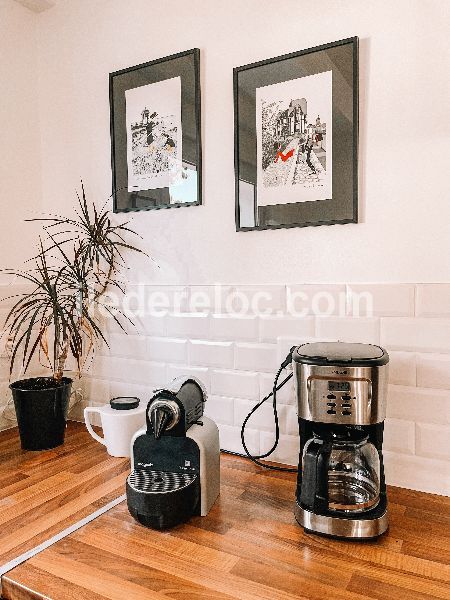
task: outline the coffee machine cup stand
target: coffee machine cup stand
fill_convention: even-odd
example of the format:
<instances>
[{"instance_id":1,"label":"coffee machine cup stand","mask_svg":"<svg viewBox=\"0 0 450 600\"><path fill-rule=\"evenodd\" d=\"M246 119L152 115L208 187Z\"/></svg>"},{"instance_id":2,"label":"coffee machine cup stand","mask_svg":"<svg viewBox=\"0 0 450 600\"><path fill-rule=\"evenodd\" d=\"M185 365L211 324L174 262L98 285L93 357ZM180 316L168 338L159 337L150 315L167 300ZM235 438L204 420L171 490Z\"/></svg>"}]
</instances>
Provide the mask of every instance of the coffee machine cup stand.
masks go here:
<instances>
[{"instance_id":1,"label":"coffee machine cup stand","mask_svg":"<svg viewBox=\"0 0 450 600\"><path fill-rule=\"evenodd\" d=\"M294 388L297 395L300 438L300 455L294 512L296 519L306 532L356 540L376 538L388 529L388 514L382 450L384 421L386 414L387 373L389 357L385 350L375 345L331 342L303 344L295 349L292 356L292 365L294 373Z\"/></svg>"},{"instance_id":2,"label":"coffee machine cup stand","mask_svg":"<svg viewBox=\"0 0 450 600\"><path fill-rule=\"evenodd\" d=\"M218 429L214 421L202 415L207 395L202 383L194 377L183 377L173 380L167 388L156 390L147 407L145 427L136 432L131 441L131 472L127 479L126 487L128 508L133 517L142 525L156 529L166 529L186 521L192 516L206 516L219 495L220 487L220 450Z\"/></svg>"}]
</instances>

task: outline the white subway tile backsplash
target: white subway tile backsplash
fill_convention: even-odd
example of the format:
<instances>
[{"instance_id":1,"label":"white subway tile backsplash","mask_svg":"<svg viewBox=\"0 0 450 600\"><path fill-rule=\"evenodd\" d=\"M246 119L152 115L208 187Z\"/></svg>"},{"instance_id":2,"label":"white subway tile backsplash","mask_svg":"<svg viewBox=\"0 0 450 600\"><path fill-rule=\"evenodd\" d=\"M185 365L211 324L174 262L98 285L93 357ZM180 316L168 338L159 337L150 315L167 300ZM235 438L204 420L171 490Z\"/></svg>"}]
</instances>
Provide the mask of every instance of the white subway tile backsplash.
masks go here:
<instances>
[{"instance_id":1,"label":"white subway tile backsplash","mask_svg":"<svg viewBox=\"0 0 450 600\"><path fill-rule=\"evenodd\" d=\"M151 337L147 339L147 359L160 362L182 363L186 364L188 360L188 344L187 340L171 338L161 338Z\"/></svg>"},{"instance_id":2,"label":"white subway tile backsplash","mask_svg":"<svg viewBox=\"0 0 450 600\"><path fill-rule=\"evenodd\" d=\"M417 300L416 315L419 317L445 317L450 318L450 284L425 284L417 286Z\"/></svg>"},{"instance_id":3,"label":"white subway tile backsplash","mask_svg":"<svg viewBox=\"0 0 450 600\"><path fill-rule=\"evenodd\" d=\"M219 425L220 441L220 447L223 449L243 454L245 452L241 442L241 428L236 426L226 425ZM250 429L246 429L245 436L245 442L249 452L253 455L259 454L260 446L260 433L258 430Z\"/></svg>"},{"instance_id":4,"label":"white subway tile backsplash","mask_svg":"<svg viewBox=\"0 0 450 600\"><path fill-rule=\"evenodd\" d=\"M205 367L194 367L183 365L170 365L170 363L167 367L167 382L170 383L174 379L178 377L195 377L202 382L208 392L209 392L210 388L210 376L209 369Z\"/></svg>"},{"instance_id":5,"label":"white subway tile backsplash","mask_svg":"<svg viewBox=\"0 0 450 600\"><path fill-rule=\"evenodd\" d=\"M131 311L145 311L143 316L134 316L135 327L123 320L128 336L110 319L103 326L108 335L111 350L101 346L82 385L87 402L100 406L116 395L135 395L147 402L155 389L180 376L195 376L204 383L209 393L204 412L218 423L222 448L243 453L240 432L243 420L253 406L272 391L275 372L292 346L315 341L348 341L381 344L388 349L390 356L390 381L385 428L385 458L388 483L436 493L450 493L450 290L450 284L311 284L303 285L181 286L131 285L127 299ZM281 434L278 449L269 459L297 466L299 443L296 400L291 379L277 394ZM268 450L274 443L274 428L272 404L270 398L250 421L245 437L252 454ZM0 430L15 424L2 416L3 407L11 396L8 386L8 359L0 357ZM363 304L365 291L373 300L373 317L354 315L357 299ZM27 376L46 374L36 367ZM242 314L231 313L246 305L249 310ZM256 314L255 308L270 311L265 315ZM10 406L7 414L14 417L14 408ZM284 369L279 382L290 372ZM21 377L18 368L14 376Z\"/></svg>"},{"instance_id":6,"label":"white subway tile backsplash","mask_svg":"<svg viewBox=\"0 0 450 600\"><path fill-rule=\"evenodd\" d=\"M387 402L387 417L392 418L401 419L419 422L443 424L450 424L450 391L434 390L423 388L417 388L402 386L390 385L389 388Z\"/></svg>"},{"instance_id":7,"label":"white subway tile backsplash","mask_svg":"<svg viewBox=\"0 0 450 600\"><path fill-rule=\"evenodd\" d=\"M116 357L109 357L97 356L94 362L91 374L93 377L107 379L112 378L132 383L139 383L158 386L163 386L167 380L167 369L165 363L152 362L141 360L128 359Z\"/></svg>"},{"instance_id":8,"label":"white subway tile backsplash","mask_svg":"<svg viewBox=\"0 0 450 600\"><path fill-rule=\"evenodd\" d=\"M388 485L392 485L444 495L450 495L450 461L439 460L436 458L431 459L414 455L403 454L387 451L384 454L384 460L386 481Z\"/></svg>"},{"instance_id":9,"label":"white subway tile backsplash","mask_svg":"<svg viewBox=\"0 0 450 600\"><path fill-rule=\"evenodd\" d=\"M346 287L344 284L336 285L307 284L305 285L291 285L287 286L286 297L286 309L287 313L293 316L307 315L324 316L336 315L345 316L347 299L346 296Z\"/></svg>"},{"instance_id":10,"label":"white subway tile backsplash","mask_svg":"<svg viewBox=\"0 0 450 600\"><path fill-rule=\"evenodd\" d=\"M260 407L250 418L246 427L250 429L266 430L275 432L274 417L272 403L268 402L260 406ZM256 401L252 401L241 399L234 399L234 425L240 427L241 427L244 421L247 416L257 403ZM277 411L280 430L285 432L286 416L287 407L284 405L279 405Z\"/></svg>"},{"instance_id":11,"label":"white subway tile backsplash","mask_svg":"<svg viewBox=\"0 0 450 600\"><path fill-rule=\"evenodd\" d=\"M260 340L264 342L276 342L278 338L282 336L297 337L297 339L314 336L315 330L315 322L314 317L298 317L298 318L282 316L275 317L271 316L262 316L260 319Z\"/></svg>"},{"instance_id":12,"label":"white subway tile backsplash","mask_svg":"<svg viewBox=\"0 0 450 600\"><path fill-rule=\"evenodd\" d=\"M168 315L166 318L167 334L172 337L179 337L203 339L208 339L209 335L209 317L207 314L199 312L200 313L181 313Z\"/></svg>"},{"instance_id":13,"label":"white subway tile backsplash","mask_svg":"<svg viewBox=\"0 0 450 600\"><path fill-rule=\"evenodd\" d=\"M416 386L416 354L409 352L389 351L389 382L392 384L408 386ZM417 381L418 386L423 385L418 382Z\"/></svg>"},{"instance_id":14,"label":"white subway tile backsplash","mask_svg":"<svg viewBox=\"0 0 450 600\"><path fill-rule=\"evenodd\" d=\"M121 334L128 333L131 335L166 335L165 327L166 319L165 315L161 313L155 314L151 314L140 309L136 311L131 311L124 316L116 315L118 322L110 315L103 316L102 328L108 333L108 336L113 333Z\"/></svg>"},{"instance_id":15,"label":"white subway tile backsplash","mask_svg":"<svg viewBox=\"0 0 450 600\"><path fill-rule=\"evenodd\" d=\"M434 459L450 460L450 425L441 425L426 423L416 423L416 454L422 456Z\"/></svg>"},{"instance_id":16,"label":"white subway tile backsplash","mask_svg":"<svg viewBox=\"0 0 450 600\"><path fill-rule=\"evenodd\" d=\"M127 310L134 313L138 311L150 314L160 313L165 314L169 311L179 312L182 311L187 311L188 307L189 290L188 286L152 284L137 283L128 283L126 287L126 293L122 303L123 307ZM133 270L132 268L128 270L132 276Z\"/></svg>"},{"instance_id":17,"label":"white subway tile backsplash","mask_svg":"<svg viewBox=\"0 0 450 600\"><path fill-rule=\"evenodd\" d=\"M276 449L267 459L268 460L281 463L295 467L298 467L299 458L300 440L298 435L280 435L279 443ZM274 435L264 431L261 431L260 435L261 439L260 443L261 453L268 451L272 447L274 440Z\"/></svg>"},{"instance_id":18,"label":"white subway tile backsplash","mask_svg":"<svg viewBox=\"0 0 450 600\"><path fill-rule=\"evenodd\" d=\"M285 433L289 435L299 435L299 427L297 411L297 406L286 406L286 416Z\"/></svg>"},{"instance_id":19,"label":"white subway tile backsplash","mask_svg":"<svg viewBox=\"0 0 450 600\"><path fill-rule=\"evenodd\" d=\"M394 350L400 350L430 352L450 352L450 319L424 318L387 318L381 318L381 345Z\"/></svg>"},{"instance_id":20,"label":"white subway tile backsplash","mask_svg":"<svg viewBox=\"0 0 450 600\"><path fill-rule=\"evenodd\" d=\"M361 285L352 284L348 286L348 315L353 317L366 316L414 316L415 286L410 284L359 284Z\"/></svg>"},{"instance_id":21,"label":"white subway tile backsplash","mask_svg":"<svg viewBox=\"0 0 450 600\"><path fill-rule=\"evenodd\" d=\"M148 402L154 394L156 388L160 387L160 386L148 384L133 384L127 381L118 381L110 380L110 397L127 396L134 396L140 399L142 405L147 404Z\"/></svg>"},{"instance_id":22,"label":"white subway tile backsplash","mask_svg":"<svg viewBox=\"0 0 450 600\"><path fill-rule=\"evenodd\" d=\"M259 373L217 370L212 370L210 375L211 381L211 393L216 395L257 400L259 395Z\"/></svg>"},{"instance_id":23,"label":"white subway tile backsplash","mask_svg":"<svg viewBox=\"0 0 450 600\"><path fill-rule=\"evenodd\" d=\"M102 379L91 377L83 377L83 387L86 400L88 405L103 404L107 402L111 399L110 386L110 379Z\"/></svg>"},{"instance_id":24,"label":"white subway tile backsplash","mask_svg":"<svg viewBox=\"0 0 450 600\"><path fill-rule=\"evenodd\" d=\"M222 368L233 368L233 344L230 342L215 342L191 340L189 344L189 361L190 365L199 366L208 366Z\"/></svg>"},{"instance_id":25,"label":"white subway tile backsplash","mask_svg":"<svg viewBox=\"0 0 450 600\"><path fill-rule=\"evenodd\" d=\"M154 393L155 385L145 384L138 384L127 381L121 381L109 379L101 379L90 377L83 377L82 384L84 399L86 405L93 405L97 406L109 403L111 398L119 396L134 396L140 399L142 404L146 404L150 399Z\"/></svg>"},{"instance_id":26,"label":"white subway tile backsplash","mask_svg":"<svg viewBox=\"0 0 450 600\"><path fill-rule=\"evenodd\" d=\"M218 314L213 314L210 319L211 339L220 340L243 341L255 341L258 337L258 318L250 315L242 316L237 316Z\"/></svg>"},{"instance_id":27,"label":"white subway tile backsplash","mask_svg":"<svg viewBox=\"0 0 450 600\"><path fill-rule=\"evenodd\" d=\"M253 286L238 286L233 290L232 309L233 312L244 314L253 313L264 314L265 311L281 314L286 311L286 291L285 286L274 285L268 286L255 285Z\"/></svg>"},{"instance_id":28,"label":"white subway tile backsplash","mask_svg":"<svg viewBox=\"0 0 450 600\"><path fill-rule=\"evenodd\" d=\"M162 336L166 334L166 316L161 314L147 314L143 315L136 315L132 317L133 324L127 323L125 327L126 331L131 334L142 334L154 336ZM117 324L110 323L112 331L117 332Z\"/></svg>"},{"instance_id":29,"label":"white subway tile backsplash","mask_svg":"<svg viewBox=\"0 0 450 600\"><path fill-rule=\"evenodd\" d=\"M293 379L290 379L277 393L277 403L296 406L296 400L293 385ZM262 399L272 392L275 377L275 373L260 373L259 377L260 379L260 399ZM278 383L280 383L288 376L289 372L285 370L281 374ZM270 403L270 399L266 401Z\"/></svg>"},{"instance_id":30,"label":"white subway tile backsplash","mask_svg":"<svg viewBox=\"0 0 450 600\"><path fill-rule=\"evenodd\" d=\"M393 418L389 418L385 420L384 440L384 444L383 448L389 451L411 454L415 454L415 424L413 421L409 421Z\"/></svg>"},{"instance_id":31,"label":"white subway tile backsplash","mask_svg":"<svg viewBox=\"0 0 450 600\"><path fill-rule=\"evenodd\" d=\"M450 389L450 355L434 354L419 354L417 357L417 385L421 387L432 388Z\"/></svg>"},{"instance_id":32,"label":"white subway tile backsplash","mask_svg":"<svg viewBox=\"0 0 450 600\"><path fill-rule=\"evenodd\" d=\"M235 368L240 370L263 371L273 372L277 367L277 361L276 344L253 344L237 343L235 349Z\"/></svg>"},{"instance_id":33,"label":"white subway tile backsplash","mask_svg":"<svg viewBox=\"0 0 450 600\"><path fill-rule=\"evenodd\" d=\"M128 358L144 359L148 358L147 353L147 338L142 335L131 335L115 333L111 333L108 339L109 349L104 345L101 352L112 356L122 356Z\"/></svg>"},{"instance_id":34,"label":"white subway tile backsplash","mask_svg":"<svg viewBox=\"0 0 450 600\"><path fill-rule=\"evenodd\" d=\"M194 312L217 313L226 313L232 306L232 297L234 289L232 286L218 284L213 286L191 286L189 296L189 311Z\"/></svg>"},{"instance_id":35,"label":"white subway tile backsplash","mask_svg":"<svg viewBox=\"0 0 450 600\"><path fill-rule=\"evenodd\" d=\"M375 318L357 318L321 317L317 317L316 328L316 337L321 338L326 338L335 339L339 341L378 344L380 339L379 326L379 319Z\"/></svg>"},{"instance_id":36,"label":"white subway tile backsplash","mask_svg":"<svg viewBox=\"0 0 450 600\"><path fill-rule=\"evenodd\" d=\"M218 424L233 425L234 421L234 402L232 398L228 398L213 395L209 396L204 408L204 415L212 419Z\"/></svg>"},{"instance_id":37,"label":"white subway tile backsplash","mask_svg":"<svg viewBox=\"0 0 450 600\"><path fill-rule=\"evenodd\" d=\"M150 313L164 311L169 309L175 312L189 312L189 295L190 291L188 286L164 285L146 285L146 306Z\"/></svg>"}]
</instances>

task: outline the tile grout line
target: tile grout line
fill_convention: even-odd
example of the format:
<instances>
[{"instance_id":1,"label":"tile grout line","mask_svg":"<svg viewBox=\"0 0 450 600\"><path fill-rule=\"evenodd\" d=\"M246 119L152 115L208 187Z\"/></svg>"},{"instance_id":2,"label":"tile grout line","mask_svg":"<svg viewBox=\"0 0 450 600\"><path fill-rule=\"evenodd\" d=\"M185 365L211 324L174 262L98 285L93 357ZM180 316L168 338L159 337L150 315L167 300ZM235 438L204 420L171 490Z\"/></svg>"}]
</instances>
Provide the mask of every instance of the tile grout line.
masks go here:
<instances>
[{"instance_id":1,"label":"tile grout line","mask_svg":"<svg viewBox=\"0 0 450 600\"><path fill-rule=\"evenodd\" d=\"M11 570L35 556L64 538L78 530L113 508L125 500L126 500L126 494L120 496L94 512L55 535L33 548L15 558L0 566L0 595L1 593L1 578Z\"/></svg>"}]
</instances>

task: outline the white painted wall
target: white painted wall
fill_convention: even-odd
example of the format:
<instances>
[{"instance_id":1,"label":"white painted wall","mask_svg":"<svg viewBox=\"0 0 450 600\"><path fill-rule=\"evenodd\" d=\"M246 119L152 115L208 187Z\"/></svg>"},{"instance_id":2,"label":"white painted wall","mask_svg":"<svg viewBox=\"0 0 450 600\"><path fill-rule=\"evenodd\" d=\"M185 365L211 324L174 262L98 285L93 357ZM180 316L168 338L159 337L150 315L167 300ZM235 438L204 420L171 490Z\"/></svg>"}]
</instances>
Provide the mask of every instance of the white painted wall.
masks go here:
<instances>
[{"instance_id":1,"label":"white painted wall","mask_svg":"<svg viewBox=\"0 0 450 600\"><path fill-rule=\"evenodd\" d=\"M37 16L29 10L12 0L0 0L0 142L1 146L0 173L0 267L19 267L30 255L30 247L27 242L28 236L32 237L35 227L31 225L23 226L23 220L39 214L41 209L40 148L37 77Z\"/></svg>"},{"instance_id":2,"label":"white painted wall","mask_svg":"<svg viewBox=\"0 0 450 600\"><path fill-rule=\"evenodd\" d=\"M254 283L380 281L448 281L450 277L450 207L448 187L448 162L450 154L450 120L448 116L450 53L447 34L450 29L450 3L445 0L323 0L319 3L302 0L285 0L278 5L271 0L163 0L62 0L56 7L40 15L39 40L40 72L40 112L42 124L44 197L47 207L70 207L76 182L82 176L91 195L103 200L111 193L108 81L109 72L194 47L201 48L203 110L204 206L137 214L134 224L144 234L147 246L162 268L158 272L143 265L132 274L136 281L200 284L213 282ZM360 36L361 223L339 226L244 233L234 232L233 125L232 68L236 66L355 35Z\"/></svg>"}]
</instances>

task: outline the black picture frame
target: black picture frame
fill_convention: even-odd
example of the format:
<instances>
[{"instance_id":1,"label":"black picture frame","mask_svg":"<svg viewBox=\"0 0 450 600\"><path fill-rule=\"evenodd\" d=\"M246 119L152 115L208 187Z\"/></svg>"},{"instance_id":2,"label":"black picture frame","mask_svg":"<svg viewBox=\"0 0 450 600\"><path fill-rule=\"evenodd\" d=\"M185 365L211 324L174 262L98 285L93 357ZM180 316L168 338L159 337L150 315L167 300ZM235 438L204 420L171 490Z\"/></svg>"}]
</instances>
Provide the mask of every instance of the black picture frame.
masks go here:
<instances>
[{"instance_id":1,"label":"black picture frame","mask_svg":"<svg viewBox=\"0 0 450 600\"><path fill-rule=\"evenodd\" d=\"M202 205L202 155L201 130L200 51L198 47L134 66L109 73L110 128L113 212L132 212L144 210L155 210ZM141 86L164 81L179 76L181 80L182 161L184 165L196 172L196 193L192 195L195 200L183 202L170 202L170 196L168 187L128 192L128 185L126 113L125 92Z\"/></svg>"},{"instance_id":2,"label":"black picture frame","mask_svg":"<svg viewBox=\"0 0 450 600\"><path fill-rule=\"evenodd\" d=\"M234 68L233 73L234 110L235 219L237 231L248 231L354 223L358 223L358 131L359 127L358 54L358 37L353 37ZM323 72L326 67L332 71L332 124L333 128L332 145L332 198L322 200L282 203L269 206L257 206L256 89L265 86ZM239 193L240 183L254 186L254 205L255 223L251 226L242 223ZM251 190L249 190L247 216L251 221Z\"/></svg>"}]
</instances>

